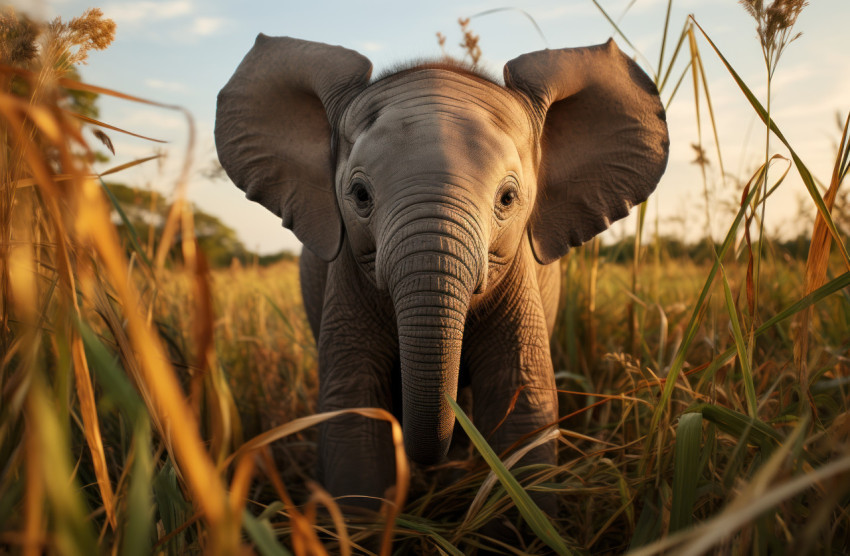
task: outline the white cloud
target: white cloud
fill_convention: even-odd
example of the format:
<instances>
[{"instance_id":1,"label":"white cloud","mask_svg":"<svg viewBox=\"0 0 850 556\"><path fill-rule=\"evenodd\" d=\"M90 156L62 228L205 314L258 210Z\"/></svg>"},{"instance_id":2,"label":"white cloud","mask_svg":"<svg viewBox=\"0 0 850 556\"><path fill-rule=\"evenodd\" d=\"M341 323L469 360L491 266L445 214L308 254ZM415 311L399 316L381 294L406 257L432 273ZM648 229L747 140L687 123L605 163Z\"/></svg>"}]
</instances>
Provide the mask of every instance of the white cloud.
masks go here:
<instances>
[{"instance_id":1,"label":"white cloud","mask_svg":"<svg viewBox=\"0 0 850 556\"><path fill-rule=\"evenodd\" d=\"M171 0L160 2L149 0L108 4L103 9L105 16L114 20L118 23L137 23L171 19L191 14L194 10L192 3L188 0Z\"/></svg>"},{"instance_id":2,"label":"white cloud","mask_svg":"<svg viewBox=\"0 0 850 556\"><path fill-rule=\"evenodd\" d=\"M182 83L176 82L170 82L149 78L145 80L145 85L153 89L162 90L173 92L185 92L189 89Z\"/></svg>"},{"instance_id":3,"label":"white cloud","mask_svg":"<svg viewBox=\"0 0 850 556\"><path fill-rule=\"evenodd\" d=\"M360 41L356 44L360 50L367 52L379 52L385 48L384 44L372 41Z\"/></svg>"},{"instance_id":4,"label":"white cloud","mask_svg":"<svg viewBox=\"0 0 850 556\"><path fill-rule=\"evenodd\" d=\"M222 18L212 17L197 17L192 24L191 32L196 35L203 36L207 36L213 34L223 27L226 21Z\"/></svg>"},{"instance_id":5,"label":"white cloud","mask_svg":"<svg viewBox=\"0 0 850 556\"><path fill-rule=\"evenodd\" d=\"M543 22L563 18L584 16L598 14L598 9L589 3L566 3L550 8L538 8L528 12L537 22Z\"/></svg>"},{"instance_id":6,"label":"white cloud","mask_svg":"<svg viewBox=\"0 0 850 556\"><path fill-rule=\"evenodd\" d=\"M162 41L167 39L182 43L194 42L200 37L205 37L214 35L227 25L225 18L202 15L199 4L194 0L139 0L127 2L112 2L103 8L105 16L114 19L119 25L119 32L128 30L137 35L143 31L147 40ZM151 24L160 23L152 28Z\"/></svg>"},{"instance_id":7,"label":"white cloud","mask_svg":"<svg viewBox=\"0 0 850 556\"><path fill-rule=\"evenodd\" d=\"M170 112L144 109L134 111L122 120L123 127L132 131L137 132L139 128L161 130L179 130L187 128L186 117ZM156 136L159 140L165 137Z\"/></svg>"}]
</instances>

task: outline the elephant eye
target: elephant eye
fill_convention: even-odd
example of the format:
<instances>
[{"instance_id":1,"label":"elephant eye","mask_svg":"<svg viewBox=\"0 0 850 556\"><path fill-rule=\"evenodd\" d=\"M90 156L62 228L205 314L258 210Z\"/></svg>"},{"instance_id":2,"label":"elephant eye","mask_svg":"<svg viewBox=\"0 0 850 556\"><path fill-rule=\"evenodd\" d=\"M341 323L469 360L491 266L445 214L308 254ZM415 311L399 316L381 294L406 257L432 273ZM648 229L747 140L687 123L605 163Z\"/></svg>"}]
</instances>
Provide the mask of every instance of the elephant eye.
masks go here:
<instances>
[{"instance_id":1,"label":"elephant eye","mask_svg":"<svg viewBox=\"0 0 850 556\"><path fill-rule=\"evenodd\" d=\"M500 220L504 220L514 213L514 209L521 203L516 183L510 180L502 186L497 194L495 204L495 214Z\"/></svg>"},{"instance_id":2,"label":"elephant eye","mask_svg":"<svg viewBox=\"0 0 850 556\"><path fill-rule=\"evenodd\" d=\"M362 184L358 184L355 188L353 193L358 205L367 205L371 201L371 197L368 192Z\"/></svg>"},{"instance_id":3,"label":"elephant eye","mask_svg":"<svg viewBox=\"0 0 850 556\"><path fill-rule=\"evenodd\" d=\"M361 181L355 181L352 185L349 193L354 202L356 212L361 216L368 216L372 209L373 203L372 196L366 184Z\"/></svg>"}]
</instances>

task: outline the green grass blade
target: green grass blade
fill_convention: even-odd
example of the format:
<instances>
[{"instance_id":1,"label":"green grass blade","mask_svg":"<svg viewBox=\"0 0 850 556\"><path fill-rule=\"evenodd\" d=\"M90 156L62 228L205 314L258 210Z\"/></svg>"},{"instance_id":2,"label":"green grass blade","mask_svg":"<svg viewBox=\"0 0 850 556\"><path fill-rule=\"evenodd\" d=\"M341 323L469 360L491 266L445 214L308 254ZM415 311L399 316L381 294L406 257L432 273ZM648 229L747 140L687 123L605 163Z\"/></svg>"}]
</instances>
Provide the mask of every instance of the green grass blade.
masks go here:
<instances>
[{"instance_id":1,"label":"green grass blade","mask_svg":"<svg viewBox=\"0 0 850 556\"><path fill-rule=\"evenodd\" d=\"M154 510L152 492L152 484L153 466L150 453L150 426L149 421L142 419L136 422L135 431L133 439L133 460L130 483L127 498L126 518L124 522L124 536L122 540L121 555L132 556L143 556L151 553L152 543L152 535L154 531Z\"/></svg>"},{"instance_id":2,"label":"green grass blade","mask_svg":"<svg viewBox=\"0 0 850 556\"><path fill-rule=\"evenodd\" d=\"M849 112L845 123L842 135L842 143L845 147L843 151L839 153L840 160L838 174L839 183L843 180L847 173L850 166L850 114Z\"/></svg>"},{"instance_id":3,"label":"green grass blade","mask_svg":"<svg viewBox=\"0 0 850 556\"><path fill-rule=\"evenodd\" d=\"M154 529L154 509L152 493L153 465L150 454L151 440L150 420L144 410L143 402L112 355L85 322L75 321L83 342L86 354L97 383L102 387L105 394L113 398L117 406L126 417L127 423L134 423L132 465L124 519L124 533L121 545L121 555L139 555L150 554L152 536Z\"/></svg>"},{"instance_id":4,"label":"green grass blade","mask_svg":"<svg viewBox=\"0 0 850 556\"><path fill-rule=\"evenodd\" d=\"M432 529L418 522L401 517L397 517L396 522L399 526L413 530L428 536L435 541L442 551L453 556L463 556L463 552L453 545L444 537Z\"/></svg>"},{"instance_id":5,"label":"green grass blade","mask_svg":"<svg viewBox=\"0 0 850 556\"><path fill-rule=\"evenodd\" d=\"M36 441L42 458L40 462L34 462L27 467L27 473L42 473L46 492L50 505L50 517L54 531L51 543L56 553L83 556L98 553L95 534L89 517L90 513L72 465L69 436L56 413L49 389L40 375L35 375L28 395L29 417L38 434Z\"/></svg>"},{"instance_id":6,"label":"green grass blade","mask_svg":"<svg viewBox=\"0 0 850 556\"><path fill-rule=\"evenodd\" d=\"M659 58L658 68L660 72L663 67L664 57L668 34L669 25L670 17L672 9L672 0L668 0L662 37L662 41ZM659 86L659 84L656 80L656 85Z\"/></svg>"},{"instance_id":7,"label":"green grass blade","mask_svg":"<svg viewBox=\"0 0 850 556\"><path fill-rule=\"evenodd\" d=\"M837 277L799 300L782 311L778 313L762 324L755 332L756 338L774 326L784 321L825 298L850 286L850 271ZM711 380L715 372L729 361L736 353L736 346L732 346L716 357L705 371L697 390L701 390L702 382L706 380Z\"/></svg>"},{"instance_id":8,"label":"green grass blade","mask_svg":"<svg viewBox=\"0 0 850 556\"><path fill-rule=\"evenodd\" d=\"M458 421L484 459L497 476L525 520L539 538L558 554L563 555L571 554L563 540L557 533L549 519L531 499L516 479L506 468L478 430L457 404L450 396L445 396Z\"/></svg>"},{"instance_id":9,"label":"green grass blade","mask_svg":"<svg viewBox=\"0 0 850 556\"><path fill-rule=\"evenodd\" d=\"M689 61L687 65L686 65L677 81L669 98L665 104L665 110L669 110L669 108L676 94L688 73L689 70L693 62Z\"/></svg>"},{"instance_id":10,"label":"green grass blade","mask_svg":"<svg viewBox=\"0 0 850 556\"><path fill-rule=\"evenodd\" d=\"M674 473L671 511L669 533L688 527L692 524L693 510L696 499L698 478L700 474L700 450L702 435L702 415L698 413L691 413L680 416L676 437Z\"/></svg>"},{"instance_id":11,"label":"green grass blade","mask_svg":"<svg viewBox=\"0 0 850 556\"><path fill-rule=\"evenodd\" d=\"M780 434L762 421L752 418L728 408L711 404L701 404L688 411L701 413L704 418L715 424L723 431L739 439L746 437L749 442L755 444L767 454L771 453L783 440Z\"/></svg>"},{"instance_id":12,"label":"green grass blade","mask_svg":"<svg viewBox=\"0 0 850 556\"><path fill-rule=\"evenodd\" d=\"M135 423L144 411L144 405L139 395L127 378L123 370L88 325L80 321L75 321L83 342L88 361L98 383L108 395L114 398L119 408L126 416L130 423Z\"/></svg>"},{"instance_id":13,"label":"green grass blade","mask_svg":"<svg viewBox=\"0 0 850 556\"><path fill-rule=\"evenodd\" d=\"M715 443L716 439L716 425L713 423L709 423L706 428L705 438L702 442L701 447L701 456L699 464L699 468L701 471L705 469L712 457L716 452L716 447Z\"/></svg>"},{"instance_id":14,"label":"green grass blade","mask_svg":"<svg viewBox=\"0 0 850 556\"><path fill-rule=\"evenodd\" d=\"M747 349L747 345L742 333L737 311L725 272L721 264L721 274L726 306L731 322L733 335L741 369L748 409L748 413L751 418L757 418L757 403L750 361L750 355Z\"/></svg>"},{"instance_id":15,"label":"green grass blade","mask_svg":"<svg viewBox=\"0 0 850 556\"><path fill-rule=\"evenodd\" d=\"M267 506L256 518L262 521L263 520L269 520L273 518L277 513L285 509L285 505L281 500L276 500Z\"/></svg>"},{"instance_id":16,"label":"green grass blade","mask_svg":"<svg viewBox=\"0 0 850 556\"><path fill-rule=\"evenodd\" d=\"M759 335L778 323L788 318L834 293L850 286L850 272L846 272L835 278L802 298L765 322L756 330L756 334Z\"/></svg>"},{"instance_id":17,"label":"green grass blade","mask_svg":"<svg viewBox=\"0 0 850 556\"><path fill-rule=\"evenodd\" d=\"M242 516L243 527L260 554L264 556L291 556L291 553L279 543L268 523L258 520L246 510L244 510Z\"/></svg>"},{"instance_id":18,"label":"green grass blade","mask_svg":"<svg viewBox=\"0 0 850 556\"><path fill-rule=\"evenodd\" d=\"M719 262L734 243L739 225L745 213L746 209L759 189L754 187L750 191L740 208L723 242L697 301L691 316L686 326L683 338L667 376L661 396L656 405L647 435L644 453L640 464L641 474L645 470L649 455L653 453L654 439L654 433L657 429L662 415L665 410L685 361L686 354L697 333L698 328L705 310L708 294L719 267Z\"/></svg>"},{"instance_id":19,"label":"green grass blade","mask_svg":"<svg viewBox=\"0 0 850 556\"><path fill-rule=\"evenodd\" d=\"M186 501L177 482L176 470L169 458L156 475L153 485L153 492L165 536L182 527L184 523L190 519L192 514L192 505ZM166 548L169 554L181 554L186 550L185 535L176 535L159 548Z\"/></svg>"},{"instance_id":20,"label":"green grass blade","mask_svg":"<svg viewBox=\"0 0 850 556\"><path fill-rule=\"evenodd\" d=\"M722 158L721 145L718 134L715 115L707 80L700 53L698 47L695 45L696 55L696 60L701 80L703 90L705 94L706 102L712 127L713 135L716 147L721 180L724 180L726 175Z\"/></svg>"},{"instance_id":21,"label":"green grass blade","mask_svg":"<svg viewBox=\"0 0 850 556\"><path fill-rule=\"evenodd\" d=\"M675 48L663 77L657 87L658 91L662 92L665 88L674 67L679 54L684 43L685 38L688 34L688 25L687 20L681 32ZM662 69L660 66L659 71Z\"/></svg>"},{"instance_id":22,"label":"green grass blade","mask_svg":"<svg viewBox=\"0 0 850 556\"><path fill-rule=\"evenodd\" d=\"M629 547L630 551L653 542L660 537L662 530L662 513L659 506L658 499L658 493L652 490L644 495L643 506L637 522L634 531Z\"/></svg>"},{"instance_id":23,"label":"green grass blade","mask_svg":"<svg viewBox=\"0 0 850 556\"><path fill-rule=\"evenodd\" d=\"M636 260L639 254L643 241L643 233L648 205L648 201L645 201L639 205L638 214L638 218L636 226L637 228L637 236L635 243L636 249L635 254Z\"/></svg>"},{"instance_id":24,"label":"green grass blade","mask_svg":"<svg viewBox=\"0 0 850 556\"><path fill-rule=\"evenodd\" d=\"M146 253L139 243L138 235L134 227L126 215L117 199L107 186L103 180L99 179L101 187L109 199L113 207L117 212L128 232L129 239L134 249L145 264L148 270L152 269L152 265Z\"/></svg>"},{"instance_id":25,"label":"green grass blade","mask_svg":"<svg viewBox=\"0 0 850 556\"><path fill-rule=\"evenodd\" d=\"M697 139L700 149L702 144L701 135L701 130L700 93L698 74L699 76L698 56L699 56L696 45L696 39L691 28L687 32L691 57L691 63L690 65L693 83L694 103L695 116L697 129Z\"/></svg>"},{"instance_id":26,"label":"green grass blade","mask_svg":"<svg viewBox=\"0 0 850 556\"><path fill-rule=\"evenodd\" d=\"M844 259L846 265L850 270L850 257L827 208L811 173L797 154L783 134L782 134L773 118L769 118L767 112L743 80L698 23L694 22L729 72L762 121L766 123L774 134L788 149L794 163L807 189L819 212L824 220Z\"/></svg>"}]
</instances>

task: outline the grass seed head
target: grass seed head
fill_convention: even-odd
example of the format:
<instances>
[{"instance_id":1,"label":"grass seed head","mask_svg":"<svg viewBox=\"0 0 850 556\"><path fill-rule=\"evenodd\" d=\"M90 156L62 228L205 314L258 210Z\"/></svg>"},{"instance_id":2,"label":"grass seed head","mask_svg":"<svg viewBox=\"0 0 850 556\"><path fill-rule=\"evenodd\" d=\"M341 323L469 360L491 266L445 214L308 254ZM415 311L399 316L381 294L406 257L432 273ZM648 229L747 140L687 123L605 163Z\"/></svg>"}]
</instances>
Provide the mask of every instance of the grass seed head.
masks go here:
<instances>
[{"instance_id":1,"label":"grass seed head","mask_svg":"<svg viewBox=\"0 0 850 556\"><path fill-rule=\"evenodd\" d=\"M85 64L90 50L105 50L114 40L116 25L114 21L104 17L102 11L97 8L89 8L82 16L74 18L69 22L65 23L60 18L56 18L47 25L45 50L45 65L54 65L60 73L74 65Z\"/></svg>"},{"instance_id":2,"label":"grass seed head","mask_svg":"<svg viewBox=\"0 0 850 556\"><path fill-rule=\"evenodd\" d=\"M37 42L39 31L38 26L25 16L19 16L12 7L0 8L0 62L10 65L28 66L36 57L38 51Z\"/></svg>"},{"instance_id":3,"label":"grass seed head","mask_svg":"<svg viewBox=\"0 0 850 556\"><path fill-rule=\"evenodd\" d=\"M740 0L739 2L757 23L757 31L769 70L772 75L782 51L786 46L801 36L801 32L791 36L791 31L799 15L808 4L808 0L775 0L767 6L762 0Z\"/></svg>"}]
</instances>

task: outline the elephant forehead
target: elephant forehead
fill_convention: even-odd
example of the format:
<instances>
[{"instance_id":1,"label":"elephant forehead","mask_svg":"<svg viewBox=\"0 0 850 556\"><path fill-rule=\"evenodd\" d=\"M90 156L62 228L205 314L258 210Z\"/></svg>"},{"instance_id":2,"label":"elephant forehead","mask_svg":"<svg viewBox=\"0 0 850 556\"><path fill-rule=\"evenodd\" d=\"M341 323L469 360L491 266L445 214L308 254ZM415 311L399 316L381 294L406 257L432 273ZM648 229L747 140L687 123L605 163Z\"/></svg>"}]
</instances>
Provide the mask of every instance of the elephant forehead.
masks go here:
<instances>
[{"instance_id":1,"label":"elephant forehead","mask_svg":"<svg viewBox=\"0 0 850 556\"><path fill-rule=\"evenodd\" d=\"M340 131L340 139L347 143L348 163L350 167L362 167L374 176L394 182L413 178L423 172L441 171L460 179L498 183L510 170L522 174L523 166L534 157L528 117L517 99L513 95L497 85L443 70L421 70L374 84L370 93L362 95L351 105Z\"/></svg>"},{"instance_id":2,"label":"elephant forehead","mask_svg":"<svg viewBox=\"0 0 850 556\"><path fill-rule=\"evenodd\" d=\"M430 69L408 70L399 75L386 78L371 85L353 101L342 120L341 137L352 143L364 133L374 127L378 127L381 133L413 140L418 136L427 136L442 132L446 135L476 133L480 134L499 131L517 142L526 142L530 136L531 126L527 113L514 95L502 87L483 79L449 70Z\"/></svg>"}]
</instances>

